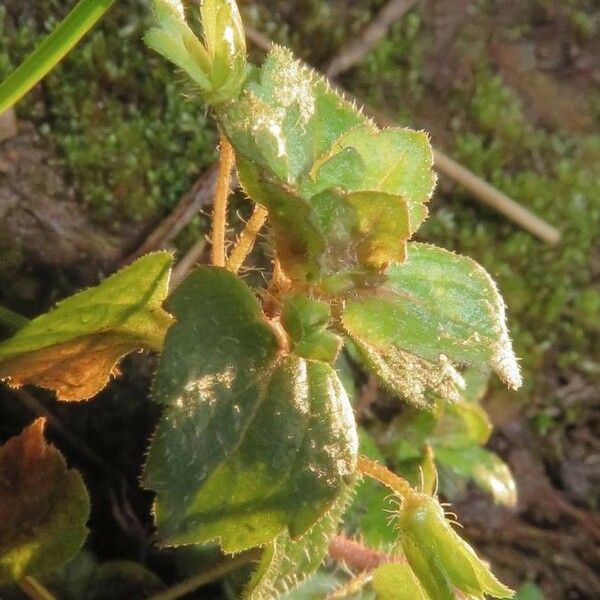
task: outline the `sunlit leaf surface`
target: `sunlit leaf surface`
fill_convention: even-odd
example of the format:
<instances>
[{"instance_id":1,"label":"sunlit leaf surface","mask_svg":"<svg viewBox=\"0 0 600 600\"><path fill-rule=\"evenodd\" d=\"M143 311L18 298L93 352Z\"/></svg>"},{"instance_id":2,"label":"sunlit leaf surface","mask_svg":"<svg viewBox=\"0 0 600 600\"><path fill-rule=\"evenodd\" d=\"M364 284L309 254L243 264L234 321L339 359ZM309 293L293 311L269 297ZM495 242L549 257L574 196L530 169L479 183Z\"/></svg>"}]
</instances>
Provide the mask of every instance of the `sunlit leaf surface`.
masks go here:
<instances>
[{"instance_id":1,"label":"sunlit leaf surface","mask_svg":"<svg viewBox=\"0 0 600 600\"><path fill-rule=\"evenodd\" d=\"M398 514L398 529L399 541L410 566L429 596L438 600L455 600L455 588L473 598L482 599L487 595L497 598L511 598L514 592L500 582L491 572L489 568L476 554L469 544L458 535L446 518L442 508L436 499L424 494L416 494L404 503Z\"/></svg>"},{"instance_id":2,"label":"sunlit leaf surface","mask_svg":"<svg viewBox=\"0 0 600 600\"><path fill-rule=\"evenodd\" d=\"M267 543L286 530L293 538L304 534L335 502L353 478L357 446L354 418L345 392L334 370L325 363L281 354L274 334L250 289L239 278L223 269L200 268L182 284L168 304L178 322L168 333L154 388L156 399L167 406L150 449L145 477L147 486L156 492L155 517L159 533L166 544L198 543L219 538L225 551L232 552Z\"/></svg>"},{"instance_id":3,"label":"sunlit leaf surface","mask_svg":"<svg viewBox=\"0 0 600 600\"><path fill-rule=\"evenodd\" d=\"M436 397L446 397L452 400L458 400L462 380L452 365L490 365L507 385L517 389L521 384L521 378L506 327L504 304L492 279L476 262L436 247L410 242L407 262L389 266L387 282L374 293L365 294L347 302L342 318L344 327L363 355L365 361L390 388L414 403L422 405Z\"/></svg>"},{"instance_id":4,"label":"sunlit leaf surface","mask_svg":"<svg viewBox=\"0 0 600 600\"><path fill-rule=\"evenodd\" d=\"M142 349L159 350L172 319L161 307L168 291L169 272L172 258L167 252L158 252L144 257L105 280L99 285L76 294L58 303L54 309L34 319L11 338L0 345L0 379L7 379L11 386L18 387L28 383L55 390L59 399L69 401L83 400L92 397L106 385L119 360L128 353Z\"/></svg>"},{"instance_id":5,"label":"sunlit leaf surface","mask_svg":"<svg viewBox=\"0 0 600 600\"><path fill-rule=\"evenodd\" d=\"M286 272L292 279L321 285L330 293L340 292L377 274L391 262L404 260L406 241L427 215L425 205L431 194L435 180L432 170L432 153L426 134L406 129L381 130L330 87L328 83L282 48L274 47L262 67L250 79L240 100L220 107L217 115L237 154L240 180L247 193L269 210L279 254Z\"/></svg>"},{"instance_id":6,"label":"sunlit leaf surface","mask_svg":"<svg viewBox=\"0 0 600 600\"><path fill-rule=\"evenodd\" d=\"M397 563L384 564L377 568L373 574L372 586L376 593L377 600L432 600L425 593L419 582L412 571L409 565Z\"/></svg>"}]
</instances>

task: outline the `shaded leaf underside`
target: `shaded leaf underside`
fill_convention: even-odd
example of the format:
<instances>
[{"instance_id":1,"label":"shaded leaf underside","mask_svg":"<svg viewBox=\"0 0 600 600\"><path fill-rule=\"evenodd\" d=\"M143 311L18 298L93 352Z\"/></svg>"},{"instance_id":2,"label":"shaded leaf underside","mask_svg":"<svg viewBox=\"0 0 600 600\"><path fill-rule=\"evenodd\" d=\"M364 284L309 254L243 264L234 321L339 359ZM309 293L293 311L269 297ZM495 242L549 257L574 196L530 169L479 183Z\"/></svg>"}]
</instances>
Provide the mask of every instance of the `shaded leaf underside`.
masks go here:
<instances>
[{"instance_id":1,"label":"shaded leaf underside","mask_svg":"<svg viewBox=\"0 0 600 600\"><path fill-rule=\"evenodd\" d=\"M81 547L87 535L86 521L89 515L89 500L82 478L76 470L68 470L64 459L58 450L45 442L43 434L44 419L38 419L21 433L0 447L0 583L21 579L26 575L34 575L56 569L69 560Z\"/></svg>"},{"instance_id":2,"label":"shaded leaf underside","mask_svg":"<svg viewBox=\"0 0 600 600\"><path fill-rule=\"evenodd\" d=\"M351 487L339 497L331 508L300 538L296 540L292 539L287 532L280 534L264 551L259 564L245 591L245 600L273 600L286 592L295 588L317 571L326 556L330 541L338 530L339 522L342 517L351 495Z\"/></svg>"}]
</instances>

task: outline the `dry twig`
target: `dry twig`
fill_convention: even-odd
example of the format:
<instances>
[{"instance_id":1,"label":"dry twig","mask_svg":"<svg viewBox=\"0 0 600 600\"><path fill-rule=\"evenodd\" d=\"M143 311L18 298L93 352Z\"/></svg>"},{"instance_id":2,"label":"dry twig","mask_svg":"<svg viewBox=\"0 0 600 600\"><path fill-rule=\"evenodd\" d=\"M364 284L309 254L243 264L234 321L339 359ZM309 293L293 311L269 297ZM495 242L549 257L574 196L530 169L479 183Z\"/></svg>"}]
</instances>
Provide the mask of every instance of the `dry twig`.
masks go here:
<instances>
[{"instance_id":1,"label":"dry twig","mask_svg":"<svg viewBox=\"0 0 600 600\"><path fill-rule=\"evenodd\" d=\"M152 231L137 249L122 261L122 265L126 265L149 252L166 247L202 208L211 205L213 198L213 192L218 170L216 162L199 176L191 189L181 199L174 210L163 220Z\"/></svg>"},{"instance_id":2,"label":"dry twig","mask_svg":"<svg viewBox=\"0 0 600 600\"><path fill-rule=\"evenodd\" d=\"M415 5L417 0L390 0L379 12L376 16L363 30L357 37L344 44L323 70L327 77L332 79L347 71L356 64L385 37L390 27Z\"/></svg>"}]
</instances>

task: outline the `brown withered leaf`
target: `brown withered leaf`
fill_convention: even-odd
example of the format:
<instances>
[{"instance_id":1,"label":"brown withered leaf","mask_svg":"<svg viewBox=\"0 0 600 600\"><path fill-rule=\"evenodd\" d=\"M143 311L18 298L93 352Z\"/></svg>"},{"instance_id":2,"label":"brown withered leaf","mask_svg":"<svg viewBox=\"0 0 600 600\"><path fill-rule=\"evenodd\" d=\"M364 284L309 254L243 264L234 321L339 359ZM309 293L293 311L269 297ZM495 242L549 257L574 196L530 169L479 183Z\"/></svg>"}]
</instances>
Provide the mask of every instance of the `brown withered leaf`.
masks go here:
<instances>
[{"instance_id":1,"label":"brown withered leaf","mask_svg":"<svg viewBox=\"0 0 600 600\"><path fill-rule=\"evenodd\" d=\"M54 447L46 443L43 432L45 420L40 418L0 447L0 584L58 568L67 561L80 549L87 535L86 523L89 515L89 497L79 472L68 468L62 454Z\"/></svg>"},{"instance_id":2,"label":"brown withered leaf","mask_svg":"<svg viewBox=\"0 0 600 600\"><path fill-rule=\"evenodd\" d=\"M164 251L145 256L96 286L63 300L51 311L33 320L0 346L0 379L6 379L14 388L29 383L54 390L60 400L77 401L92 397L106 385L119 360L130 352L143 349L159 350L172 319L161 305L167 295L171 255Z\"/></svg>"}]
</instances>

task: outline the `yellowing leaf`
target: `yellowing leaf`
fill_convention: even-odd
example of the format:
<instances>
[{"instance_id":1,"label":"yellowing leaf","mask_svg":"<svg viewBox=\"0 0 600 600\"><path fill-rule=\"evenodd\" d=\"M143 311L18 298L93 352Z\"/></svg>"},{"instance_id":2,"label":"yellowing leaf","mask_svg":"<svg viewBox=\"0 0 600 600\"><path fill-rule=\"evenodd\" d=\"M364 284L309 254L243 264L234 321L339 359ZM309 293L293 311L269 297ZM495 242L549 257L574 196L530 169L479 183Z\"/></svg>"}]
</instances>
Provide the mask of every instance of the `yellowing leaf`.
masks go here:
<instances>
[{"instance_id":1,"label":"yellowing leaf","mask_svg":"<svg viewBox=\"0 0 600 600\"><path fill-rule=\"evenodd\" d=\"M81 292L58 303L54 309L33 320L0 346L0 379L6 379L14 387L32 384L54 390L60 400L73 401L87 399L99 392L107 383L119 360L128 353L142 349L159 350L172 318L160 307L167 294L171 255L165 252L158 252L144 257L107 279L97 286Z\"/></svg>"},{"instance_id":2,"label":"yellowing leaf","mask_svg":"<svg viewBox=\"0 0 600 600\"><path fill-rule=\"evenodd\" d=\"M241 185L252 199L267 208L274 231L278 257L287 276L294 281L321 287L328 294L336 295L353 287L370 286L391 261L404 261L406 241L427 216L426 205L436 180L432 170L432 151L425 133L404 129L379 130L369 119L330 87L327 82L293 56L286 48L274 47L262 67L249 78L240 99L218 107L217 118L235 150Z\"/></svg>"},{"instance_id":3,"label":"yellowing leaf","mask_svg":"<svg viewBox=\"0 0 600 600\"><path fill-rule=\"evenodd\" d=\"M353 128L336 140L327 153L316 161L311 174L319 188L325 183L334 186L340 186L349 191L377 191L400 196L408 202L410 217L410 233L414 233L426 218L427 214L426 202L428 202L435 184L435 175L432 169L433 157L427 133L403 128L386 129L375 132L369 123ZM352 172L344 166L349 162L343 152L350 149L360 161L353 159Z\"/></svg>"},{"instance_id":4,"label":"yellowing leaf","mask_svg":"<svg viewBox=\"0 0 600 600\"><path fill-rule=\"evenodd\" d=\"M68 469L63 457L57 449L45 442L43 434L44 419L38 419L18 436L12 438L0 448L0 583L17 580L27 575L34 575L58 568L76 554L82 545L87 535L86 523L89 515L89 499L82 479L77 471Z\"/></svg>"}]
</instances>

